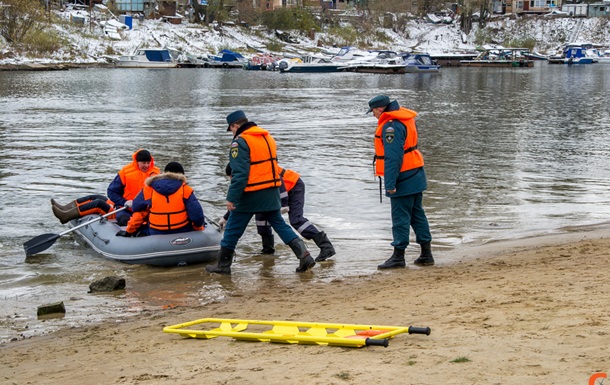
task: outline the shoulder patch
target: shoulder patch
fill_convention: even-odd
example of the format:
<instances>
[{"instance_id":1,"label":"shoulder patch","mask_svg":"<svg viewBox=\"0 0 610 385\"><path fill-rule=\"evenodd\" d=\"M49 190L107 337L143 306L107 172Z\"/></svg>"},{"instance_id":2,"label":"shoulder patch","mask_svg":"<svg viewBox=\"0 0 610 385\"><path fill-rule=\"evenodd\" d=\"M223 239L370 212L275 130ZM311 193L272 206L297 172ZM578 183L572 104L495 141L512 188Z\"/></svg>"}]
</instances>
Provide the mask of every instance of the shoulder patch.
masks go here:
<instances>
[{"instance_id":1,"label":"shoulder patch","mask_svg":"<svg viewBox=\"0 0 610 385\"><path fill-rule=\"evenodd\" d=\"M238 147L238 143L235 141L233 141L230 146L231 147Z\"/></svg>"},{"instance_id":2,"label":"shoulder patch","mask_svg":"<svg viewBox=\"0 0 610 385\"><path fill-rule=\"evenodd\" d=\"M236 158L238 155L238 147L232 147L230 150L230 154L232 158Z\"/></svg>"},{"instance_id":3,"label":"shoulder patch","mask_svg":"<svg viewBox=\"0 0 610 385\"><path fill-rule=\"evenodd\" d=\"M386 130L385 138L385 142L389 144L393 142L395 135L393 129L390 133L389 130Z\"/></svg>"}]
</instances>

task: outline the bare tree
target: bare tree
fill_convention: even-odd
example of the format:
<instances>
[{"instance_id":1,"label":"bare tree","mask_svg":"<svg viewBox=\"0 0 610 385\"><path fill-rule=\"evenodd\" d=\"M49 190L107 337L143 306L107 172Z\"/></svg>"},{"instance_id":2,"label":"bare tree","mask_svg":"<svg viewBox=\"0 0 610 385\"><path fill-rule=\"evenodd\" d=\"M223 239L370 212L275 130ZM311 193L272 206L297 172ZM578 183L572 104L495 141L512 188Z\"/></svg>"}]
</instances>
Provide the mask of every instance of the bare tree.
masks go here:
<instances>
[{"instance_id":1,"label":"bare tree","mask_svg":"<svg viewBox=\"0 0 610 385\"><path fill-rule=\"evenodd\" d=\"M10 43L16 43L21 42L27 33L37 24L45 21L45 9L41 2L29 0L2 0L2 6L0 6L0 34Z\"/></svg>"}]
</instances>

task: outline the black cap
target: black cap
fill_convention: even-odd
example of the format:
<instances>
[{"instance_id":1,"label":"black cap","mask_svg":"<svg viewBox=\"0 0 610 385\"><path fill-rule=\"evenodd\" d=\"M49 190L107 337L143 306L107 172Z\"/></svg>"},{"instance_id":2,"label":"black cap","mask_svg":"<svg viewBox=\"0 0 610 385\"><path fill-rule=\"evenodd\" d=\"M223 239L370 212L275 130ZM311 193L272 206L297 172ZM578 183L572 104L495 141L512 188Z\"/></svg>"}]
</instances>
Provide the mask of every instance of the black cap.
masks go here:
<instances>
[{"instance_id":1,"label":"black cap","mask_svg":"<svg viewBox=\"0 0 610 385\"><path fill-rule=\"evenodd\" d=\"M185 174L183 166L179 163L177 162L169 162L165 167L164 172L168 172L180 174Z\"/></svg>"},{"instance_id":2,"label":"black cap","mask_svg":"<svg viewBox=\"0 0 610 385\"><path fill-rule=\"evenodd\" d=\"M144 150L140 150L136 155L136 161L141 162L148 162L152 161L152 157L149 151L142 149Z\"/></svg>"}]
</instances>

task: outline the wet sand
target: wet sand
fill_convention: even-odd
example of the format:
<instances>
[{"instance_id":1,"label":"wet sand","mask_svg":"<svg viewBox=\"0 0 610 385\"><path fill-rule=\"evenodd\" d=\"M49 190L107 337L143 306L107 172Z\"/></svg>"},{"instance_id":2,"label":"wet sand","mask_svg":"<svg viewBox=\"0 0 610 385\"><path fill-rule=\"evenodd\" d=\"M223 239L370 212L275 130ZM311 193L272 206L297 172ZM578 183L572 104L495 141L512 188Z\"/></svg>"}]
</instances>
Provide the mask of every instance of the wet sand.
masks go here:
<instances>
[{"instance_id":1,"label":"wet sand","mask_svg":"<svg viewBox=\"0 0 610 385\"><path fill-rule=\"evenodd\" d=\"M436 252L437 266L423 268L412 267L326 283L314 283L304 275L297 285L267 288L253 292L235 292L223 301L200 307L180 307L145 313L131 319L66 330L0 346L0 379L7 384L265 384L516 384L587 384L590 376L597 371L610 372L610 319L607 272L610 261L610 239L605 238L606 230L491 244L483 247L461 249L455 263L443 263L443 252ZM176 334L162 333L163 327L207 317L431 327L431 336L401 334L390 340L389 347L354 348L236 341L225 337L208 340L183 338ZM219 277L219 283L231 278Z\"/></svg>"}]
</instances>

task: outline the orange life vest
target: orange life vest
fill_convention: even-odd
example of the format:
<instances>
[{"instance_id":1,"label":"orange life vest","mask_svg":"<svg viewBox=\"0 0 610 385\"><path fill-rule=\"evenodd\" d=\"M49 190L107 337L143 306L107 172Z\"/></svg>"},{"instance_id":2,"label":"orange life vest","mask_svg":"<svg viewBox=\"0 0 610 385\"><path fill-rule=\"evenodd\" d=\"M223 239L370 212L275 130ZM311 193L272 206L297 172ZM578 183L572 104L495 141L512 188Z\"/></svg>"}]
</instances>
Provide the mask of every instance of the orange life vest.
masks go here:
<instances>
[{"instance_id":1,"label":"orange life vest","mask_svg":"<svg viewBox=\"0 0 610 385\"><path fill-rule=\"evenodd\" d=\"M145 186L143 189L144 200L150 200L151 204L149 216L149 226L154 229L164 231L177 229L185 226L190 223L188 217L184 200L189 198L193 192L193 189L184 183L178 190L169 196L165 196L159 193L149 186Z\"/></svg>"},{"instance_id":2,"label":"orange life vest","mask_svg":"<svg viewBox=\"0 0 610 385\"><path fill-rule=\"evenodd\" d=\"M280 168L280 176L282 177L287 192L291 190L295 185L300 177L300 174L292 170L288 169L284 169Z\"/></svg>"},{"instance_id":3,"label":"orange life vest","mask_svg":"<svg viewBox=\"0 0 610 385\"><path fill-rule=\"evenodd\" d=\"M253 126L238 135L245 140L250 150L250 169L247 183L244 192L250 192L281 186L279 171L280 169L277 162L276 147L275 139L265 130L257 126Z\"/></svg>"},{"instance_id":4,"label":"orange life vest","mask_svg":"<svg viewBox=\"0 0 610 385\"><path fill-rule=\"evenodd\" d=\"M140 170L137 163L136 156L140 149L132 154L133 161L122 168L118 173L124 186L125 186L123 196L127 200L133 200L142 189L144 185L144 181L149 177L160 173L160 170L154 164L154 157L151 161L148 171L145 173Z\"/></svg>"},{"instance_id":5,"label":"orange life vest","mask_svg":"<svg viewBox=\"0 0 610 385\"><path fill-rule=\"evenodd\" d=\"M404 146L404 152L402 166L400 172L422 167L424 164L423 156L417 148L418 138L415 121L417 114L415 111L409 110L401 106L399 110L383 112L379 118L378 125L375 135L375 176L384 176L384 139L382 135L384 125L391 120L398 120L405 125L407 131Z\"/></svg>"}]
</instances>

